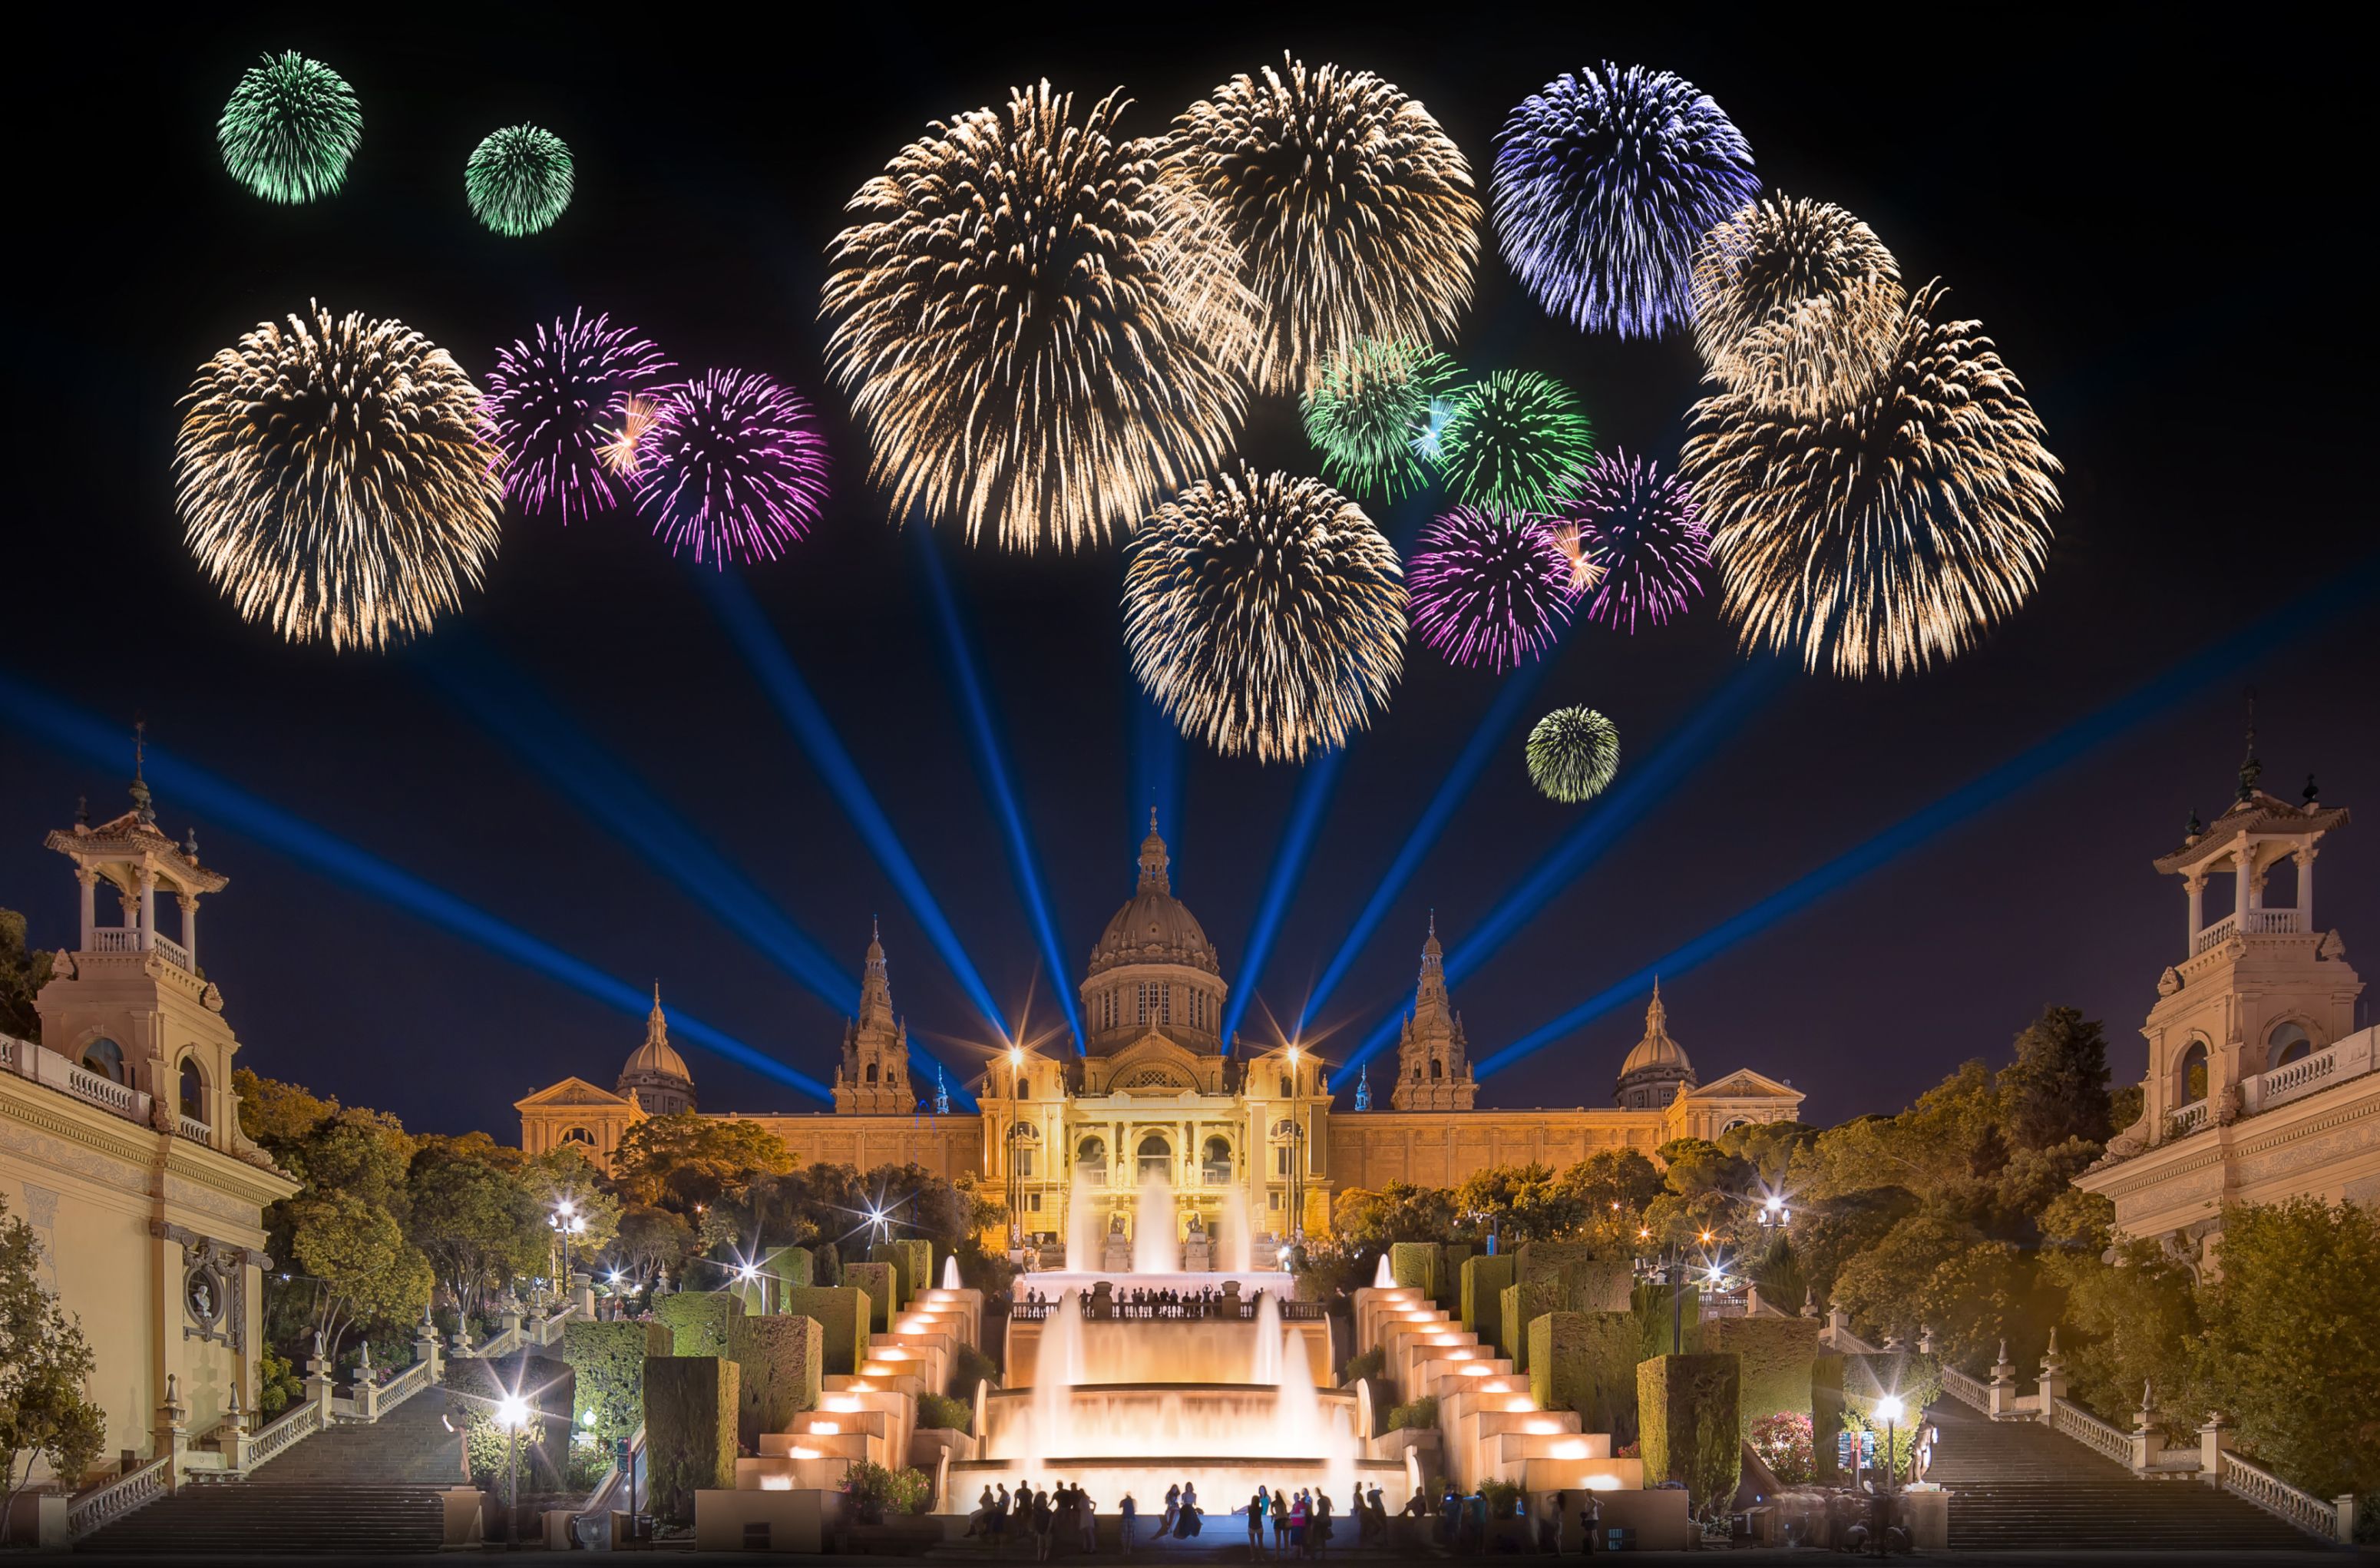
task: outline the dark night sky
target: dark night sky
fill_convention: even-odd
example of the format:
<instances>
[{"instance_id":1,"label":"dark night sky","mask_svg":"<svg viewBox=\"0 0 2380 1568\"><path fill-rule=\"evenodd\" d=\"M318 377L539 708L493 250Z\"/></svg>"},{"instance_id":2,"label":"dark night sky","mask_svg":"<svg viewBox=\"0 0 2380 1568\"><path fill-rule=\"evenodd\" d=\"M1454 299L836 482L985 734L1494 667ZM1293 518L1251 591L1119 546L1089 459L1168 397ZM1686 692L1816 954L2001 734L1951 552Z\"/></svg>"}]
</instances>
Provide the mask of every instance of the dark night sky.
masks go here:
<instances>
[{"instance_id":1,"label":"dark night sky","mask_svg":"<svg viewBox=\"0 0 2380 1568\"><path fill-rule=\"evenodd\" d=\"M55 42L32 53L58 104L18 120L62 140L18 164L20 284L6 331L20 389L0 670L126 729L140 714L160 745L604 969L821 1078L832 1075L839 1016L441 696L414 652L384 657L288 647L236 618L184 553L167 480L176 401L196 363L254 322L320 299L417 325L482 376L496 346L582 305L643 325L682 366L740 365L791 378L829 412L841 484L824 528L750 584L1002 1003L1057 1017L931 624L916 541L889 528L821 363L820 257L846 196L922 124L1042 75L1090 97L1123 83L1144 131L1231 73L1297 53L1377 69L1423 99L1484 173L1503 111L1557 72L1605 57L1677 69L1714 95L1750 139L1769 188L1841 201L1876 227L1914 283L1940 274L2031 388L2068 470L2058 540L2042 591L1966 658L1917 679L1856 684L1797 675L1456 992L1480 1057L1880 830L2371 555L2371 504L2347 465L2368 443L2327 265L2309 266L2308 234L2331 233L2353 94L2319 51L2266 68L2246 45L2092 20L1932 38L1905 8L1871 22L1713 17L1464 27L1438 7L1406 24L1153 10L1144 35L1100 13L1017 7L947 33L866 6L794 37L686 16L489 6L436 21L310 6ZM1742 1064L1795 1081L1816 1122L1892 1108L2055 1000L2107 1019L2122 1078L2160 966L2180 956L2181 896L2148 862L2228 798L2247 687L2255 687L2267 785L2380 812L2380 671L2369 569L2359 599L2286 632L2074 761L1664 985L1675 1031L1706 1078ZM631 517L572 525L511 518L489 586L431 651L526 675L850 967L880 911L899 1007L957 1062L987 1039L965 997L693 587ZM254 1066L434 1128L515 1132L510 1100L568 1072L609 1083L639 1022L200 817L205 857L233 878L203 919L203 956ZM1137 705L1119 646L1119 553L1009 558L938 539L965 609L1075 983L1081 956L1132 883ZM1258 992L1292 1015L1495 691L1417 648L1390 711L1354 745ZM1580 819L1529 790L1512 734L1328 1010L1356 1039L1409 988L1427 909L1456 941ZM1622 346L1548 321L1514 286L1489 244L1459 358L1558 372L1581 390L1604 440L1671 460L1698 367L1685 340ZM342 193L294 212L255 201L222 172L212 124L241 67L286 46L334 63L361 96L366 137ZM1175 877L1235 984L1298 775L1185 748ZM1573 631L1527 711L1582 700L1610 713L1639 762L1733 673L1733 639L1708 607L1662 632ZM112 815L125 775L0 721L0 903L30 911L38 943L71 942L72 881L40 842L84 793ZM461 162L486 130L525 118L557 130L577 156L578 194L554 231L523 241L485 233L463 202ZM1602 1103L1643 1013L1635 998L1485 1086L1495 1105ZM2325 845L2318 915L2361 953L2380 942L2379 818ZM707 1108L812 1109L794 1089L688 1049ZM1243 452L1311 472L1292 407L1260 401Z\"/></svg>"}]
</instances>

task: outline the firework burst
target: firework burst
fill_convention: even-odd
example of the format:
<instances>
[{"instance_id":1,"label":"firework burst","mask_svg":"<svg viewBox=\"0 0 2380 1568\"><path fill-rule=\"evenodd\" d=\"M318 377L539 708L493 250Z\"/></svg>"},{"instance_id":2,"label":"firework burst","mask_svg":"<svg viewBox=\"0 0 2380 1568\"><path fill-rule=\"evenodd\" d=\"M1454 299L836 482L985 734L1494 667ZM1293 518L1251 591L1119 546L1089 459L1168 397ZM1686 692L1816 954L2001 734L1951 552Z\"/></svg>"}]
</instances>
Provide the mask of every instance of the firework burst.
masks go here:
<instances>
[{"instance_id":1,"label":"firework burst","mask_svg":"<svg viewBox=\"0 0 2380 1568\"><path fill-rule=\"evenodd\" d=\"M1565 629L1572 614L1573 567L1545 518L1529 514L1458 505L1436 518L1424 532L1410 565L1409 578L1414 630L1451 662L1502 670L1541 654Z\"/></svg>"},{"instance_id":2,"label":"firework burst","mask_svg":"<svg viewBox=\"0 0 2380 1568\"><path fill-rule=\"evenodd\" d=\"M336 192L360 140L362 122L355 93L333 68L291 51L270 55L240 77L218 123L218 145L226 171L258 196L275 202L293 203Z\"/></svg>"},{"instance_id":3,"label":"firework burst","mask_svg":"<svg viewBox=\"0 0 2380 1568\"><path fill-rule=\"evenodd\" d=\"M1696 345L1712 377L1730 390L1813 411L1846 404L1882 369L1900 337L1906 301L1897 261L1865 224L1834 204L1778 197L1757 201L1715 227L1696 255L1692 286Z\"/></svg>"},{"instance_id":4,"label":"firework burst","mask_svg":"<svg viewBox=\"0 0 2380 1568\"><path fill-rule=\"evenodd\" d=\"M1401 673L1407 603L1397 555L1362 510L1318 480L1254 471L1244 465L1218 479L1199 481L1158 509L1130 541L1124 593L1125 641L1140 682L1184 732L1200 736L1226 755L1253 752L1260 762L1304 760L1310 751L1342 746L1383 704Z\"/></svg>"},{"instance_id":5,"label":"firework burst","mask_svg":"<svg viewBox=\"0 0 2380 1568\"><path fill-rule=\"evenodd\" d=\"M1688 318L1691 264L1705 234L1745 206L1760 188L1748 142L1709 97L1673 73L1606 65L1561 76L1514 107L1500 133L1490 185L1500 246L1510 266L1548 311L1582 328L1650 338Z\"/></svg>"},{"instance_id":6,"label":"firework burst","mask_svg":"<svg viewBox=\"0 0 2380 1568\"><path fill-rule=\"evenodd\" d=\"M1243 419L1259 305L1239 279L1242 261L1202 200L1160 179L1153 143L1120 138L1116 125L1127 101L1111 93L1082 116L1045 81L998 110L984 108L933 126L848 203L857 220L832 242L821 312L832 322L829 359L871 435L871 480L887 490L896 516L915 505L963 519L971 541L989 524L1009 548L1096 544L1146 513L1160 495L1224 461Z\"/></svg>"},{"instance_id":7,"label":"firework burst","mask_svg":"<svg viewBox=\"0 0 2380 1568\"><path fill-rule=\"evenodd\" d=\"M1322 456L1325 473L1336 486L1393 502L1428 482L1424 453L1436 456L1438 430L1453 406L1451 394L1462 373L1451 359L1419 344L1364 338L1331 355L1302 403L1306 435Z\"/></svg>"},{"instance_id":8,"label":"firework burst","mask_svg":"<svg viewBox=\"0 0 2380 1568\"><path fill-rule=\"evenodd\" d=\"M634 454L637 464L636 505L675 553L690 547L695 558L723 569L728 560L773 559L817 521L828 492L828 450L812 409L795 391L757 372L721 369L664 392Z\"/></svg>"},{"instance_id":9,"label":"firework burst","mask_svg":"<svg viewBox=\"0 0 2380 1568\"><path fill-rule=\"evenodd\" d=\"M1253 371L1260 392L1305 391L1329 357L1362 339L1424 341L1451 338L1468 301L1478 251L1479 208L1466 158L1420 103L1376 75L1327 64L1311 68L1285 55L1281 68L1235 77L1176 117L1167 160L1167 176L1205 196L1243 253L1269 316Z\"/></svg>"},{"instance_id":10,"label":"firework burst","mask_svg":"<svg viewBox=\"0 0 2380 1568\"><path fill-rule=\"evenodd\" d=\"M598 459L613 474L632 479L639 467L639 448L645 437L658 418L659 405L650 398L630 395L623 403L617 428L604 432L606 438L597 449Z\"/></svg>"},{"instance_id":11,"label":"firework burst","mask_svg":"<svg viewBox=\"0 0 2380 1568\"><path fill-rule=\"evenodd\" d=\"M1602 714L1585 706L1552 710L1533 727L1524 748L1531 779L1547 796L1566 804L1578 804L1603 791L1616 773L1619 760L1619 739L1615 725Z\"/></svg>"},{"instance_id":12,"label":"firework burst","mask_svg":"<svg viewBox=\"0 0 2380 1568\"><path fill-rule=\"evenodd\" d=\"M498 129L484 139L468 158L465 175L467 195L474 213L490 230L511 237L538 233L553 224L567 206L573 191L573 162L565 143L557 135L534 126L525 124Z\"/></svg>"},{"instance_id":13,"label":"firework burst","mask_svg":"<svg viewBox=\"0 0 2380 1568\"><path fill-rule=\"evenodd\" d=\"M263 623L292 642L323 638L335 649L382 647L427 631L438 615L457 607L464 585L476 587L498 543L503 491L500 451L482 410L482 394L447 353L400 322L332 313L314 303L306 315L261 324L201 366L186 398L175 454L176 501L193 555L248 620Z\"/></svg>"},{"instance_id":14,"label":"firework burst","mask_svg":"<svg viewBox=\"0 0 2380 1568\"><path fill-rule=\"evenodd\" d=\"M1941 290L1930 284L1911 298L1888 367L1842 411L1813 415L1761 405L1747 394L1725 393L1697 403L1682 468L1712 529L1711 553L1721 571L1722 604L1746 648L1798 652L1810 669L1826 664L1843 676L1907 674L1955 656L2028 598L2045 564L2060 465L2043 444L2044 425L1975 321L1932 321Z\"/></svg>"},{"instance_id":15,"label":"firework burst","mask_svg":"<svg viewBox=\"0 0 2380 1568\"><path fill-rule=\"evenodd\" d=\"M652 404L644 396L671 367L654 345L628 327L613 327L603 314L589 322L577 311L572 318L537 326L535 341L520 340L499 352L489 376L489 409L508 458L506 488L517 504L531 515L556 508L565 523L618 504L611 476L633 473L635 439L628 430L638 406L650 414ZM623 439L627 442L625 468L614 450Z\"/></svg>"},{"instance_id":16,"label":"firework burst","mask_svg":"<svg viewBox=\"0 0 2380 1568\"><path fill-rule=\"evenodd\" d=\"M1580 589L1589 593L1583 612L1589 620L1633 634L1640 618L1660 626L1705 592L1701 574L1709 565L1709 541L1687 483L1675 474L1663 476L1656 464L1618 452L1602 454L1564 485L1554 510L1560 535L1572 560L1582 563Z\"/></svg>"},{"instance_id":17,"label":"firework burst","mask_svg":"<svg viewBox=\"0 0 2380 1568\"><path fill-rule=\"evenodd\" d=\"M1591 458L1594 432L1575 396L1559 382L1536 371L1490 372L1462 396L1435 435L1440 468L1458 494L1474 504L1491 503L1513 510L1541 511L1563 480Z\"/></svg>"}]
</instances>

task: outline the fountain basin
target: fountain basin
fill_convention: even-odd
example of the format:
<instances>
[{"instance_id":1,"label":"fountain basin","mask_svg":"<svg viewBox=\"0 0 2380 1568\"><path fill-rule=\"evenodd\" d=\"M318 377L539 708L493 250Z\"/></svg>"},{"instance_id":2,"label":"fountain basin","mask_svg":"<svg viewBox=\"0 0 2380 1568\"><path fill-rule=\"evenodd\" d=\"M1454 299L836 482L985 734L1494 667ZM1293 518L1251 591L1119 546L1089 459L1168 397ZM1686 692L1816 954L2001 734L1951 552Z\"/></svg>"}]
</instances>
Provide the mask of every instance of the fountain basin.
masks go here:
<instances>
[{"instance_id":1,"label":"fountain basin","mask_svg":"<svg viewBox=\"0 0 2380 1568\"><path fill-rule=\"evenodd\" d=\"M1220 1288L1226 1281L1238 1280L1244 1300L1260 1289L1281 1299L1292 1299L1294 1293L1294 1277L1287 1271L1251 1270L1139 1272L1117 1273L1096 1270L1045 1270L1019 1272L1012 1283L1012 1295L1021 1300L1029 1290L1052 1298L1069 1288L1087 1295L1099 1282L1107 1282L1119 1293L1131 1290L1172 1290L1188 1293Z\"/></svg>"},{"instance_id":2,"label":"fountain basin","mask_svg":"<svg viewBox=\"0 0 2380 1568\"><path fill-rule=\"evenodd\" d=\"M1078 1319L1082 1358L1078 1381L1087 1384L1170 1383L1232 1384L1250 1382L1257 1355L1258 1325L1253 1320L1210 1319ZM1007 1332L1008 1383L1014 1389L1043 1383L1038 1353L1048 1323L1030 1319L1011 1319ZM1300 1320L1284 1325L1306 1348L1306 1380L1324 1387L1336 1382L1329 1320Z\"/></svg>"},{"instance_id":3,"label":"fountain basin","mask_svg":"<svg viewBox=\"0 0 2380 1568\"><path fill-rule=\"evenodd\" d=\"M1243 1453L1308 1453L1320 1464L1332 1437L1351 1452L1359 1435L1359 1415L1354 1392L1315 1391L1306 1402L1284 1401L1279 1386L1244 1383L1142 1383L1077 1385L1067 1390L1064 1402L1054 1413L1063 1428L1048 1446L1084 1458L1145 1459L1151 1453L1233 1452ZM1050 1401L1034 1389L988 1392L978 1435L978 1453L1004 1464L1024 1464L1034 1447L1034 1422ZM1291 1420L1316 1429L1290 1431Z\"/></svg>"}]
</instances>

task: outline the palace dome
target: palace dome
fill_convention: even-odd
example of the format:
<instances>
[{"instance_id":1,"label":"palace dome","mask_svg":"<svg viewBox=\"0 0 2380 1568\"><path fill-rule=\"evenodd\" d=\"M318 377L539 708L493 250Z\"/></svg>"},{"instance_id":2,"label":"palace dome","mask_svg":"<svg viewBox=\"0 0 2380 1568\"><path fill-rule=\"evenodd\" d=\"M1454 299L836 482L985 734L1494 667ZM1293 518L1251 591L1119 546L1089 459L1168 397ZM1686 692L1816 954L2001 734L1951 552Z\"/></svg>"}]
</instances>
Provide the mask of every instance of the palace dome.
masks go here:
<instances>
[{"instance_id":1,"label":"palace dome","mask_svg":"<svg viewBox=\"0 0 2380 1568\"><path fill-rule=\"evenodd\" d=\"M668 1041L665 1020L656 982L653 1005L648 1018L645 1038L625 1064L616 1086L617 1093L634 1098L648 1114L660 1115L696 1109L691 1074L683 1058Z\"/></svg>"},{"instance_id":2,"label":"palace dome","mask_svg":"<svg viewBox=\"0 0 2380 1568\"><path fill-rule=\"evenodd\" d=\"M1220 975L1220 964L1214 948L1195 916L1171 893L1167 847L1153 823L1140 848L1138 886L1133 898L1114 913L1093 949L1087 973L1087 978L1125 965L1174 964Z\"/></svg>"},{"instance_id":3,"label":"palace dome","mask_svg":"<svg viewBox=\"0 0 2380 1568\"><path fill-rule=\"evenodd\" d=\"M1646 1015L1645 1033L1625 1059L1616 1084L1616 1099L1623 1109L1658 1109L1670 1103L1680 1085L1692 1088L1698 1080L1684 1050L1668 1034L1666 1008L1660 996L1657 978Z\"/></svg>"}]
</instances>

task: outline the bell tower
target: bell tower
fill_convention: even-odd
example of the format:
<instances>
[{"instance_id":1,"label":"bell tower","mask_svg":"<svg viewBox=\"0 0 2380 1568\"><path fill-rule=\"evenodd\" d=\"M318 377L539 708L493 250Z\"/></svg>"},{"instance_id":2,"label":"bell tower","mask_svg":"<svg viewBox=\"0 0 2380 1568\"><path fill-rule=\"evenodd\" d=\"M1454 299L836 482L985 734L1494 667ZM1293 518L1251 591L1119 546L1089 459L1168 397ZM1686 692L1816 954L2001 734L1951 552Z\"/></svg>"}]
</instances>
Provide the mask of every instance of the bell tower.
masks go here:
<instances>
[{"instance_id":1,"label":"bell tower","mask_svg":"<svg viewBox=\"0 0 2380 1568\"><path fill-rule=\"evenodd\" d=\"M2252 726L2233 803L2212 825L2202 824L2193 811L2180 845L2153 862L2157 871L2180 877L2186 900L2185 941L2181 958L2164 971L2143 1031L2149 1047L2140 1133L2145 1142L2160 1143L2255 1112L2264 1076L2325 1050L2354 1031L2354 1007L2362 988L2337 932L2324 932L2314 922L2313 869L2321 839L2350 820L2345 808L2324 808L2311 775L2296 804L2264 791ZM2275 902L2277 879L2294 880L2292 902L2285 906ZM2210 918L2210 897L2228 909Z\"/></svg>"},{"instance_id":2,"label":"bell tower","mask_svg":"<svg viewBox=\"0 0 2380 1568\"><path fill-rule=\"evenodd\" d=\"M89 1076L86 1087L102 1095L111 1084L124 1092L124 1110L134 1111L145 1100L150 1124L232 1154L241 1150L231 1074L237 1040L222 1015L223 997L198 965L197 918L201 897L224 890L228 879L200 862L194 830L178 845L161 829L144 774L145 735L138 737L130 810L94 827L79 805L73 829L48 833L45 845L72 860L79 891L79 943L36 998L43 1045ZM168 936L159 926L161 893L178 906L178 936ZM101 924L103 886L112 894L121 923Z\"/></svg>"},{"instance_id":3,"label":"bell tower","mask_svg":"<svg viewBox=\"0 0 2380 1568\"><path fill-rule=\"evenodd\" d=\"M878 930L872 925L865 963L857 1019L847 1022L833 1094L838 1113L909 1114L917 1104L909 1081L905 1024L892 1011L886 958Z\"/></svg>"},{"instance_id":4,"label":"bell tower","mask_svg":"<svg viewBox=\"0 0 2380 1568\"><path fill-rule=\"evenodd\" d=\"M1441 945L1436 936L1433 913L1423 950L1414 1007L1401 1027L1397 1078L1390 1098L1392 1110L1467 1111L1475 1108L1476 1087L1467 1057L1467 1045L1460 1015L1453 1011L1444 975Z\"/></svg>"}]
</instances>

